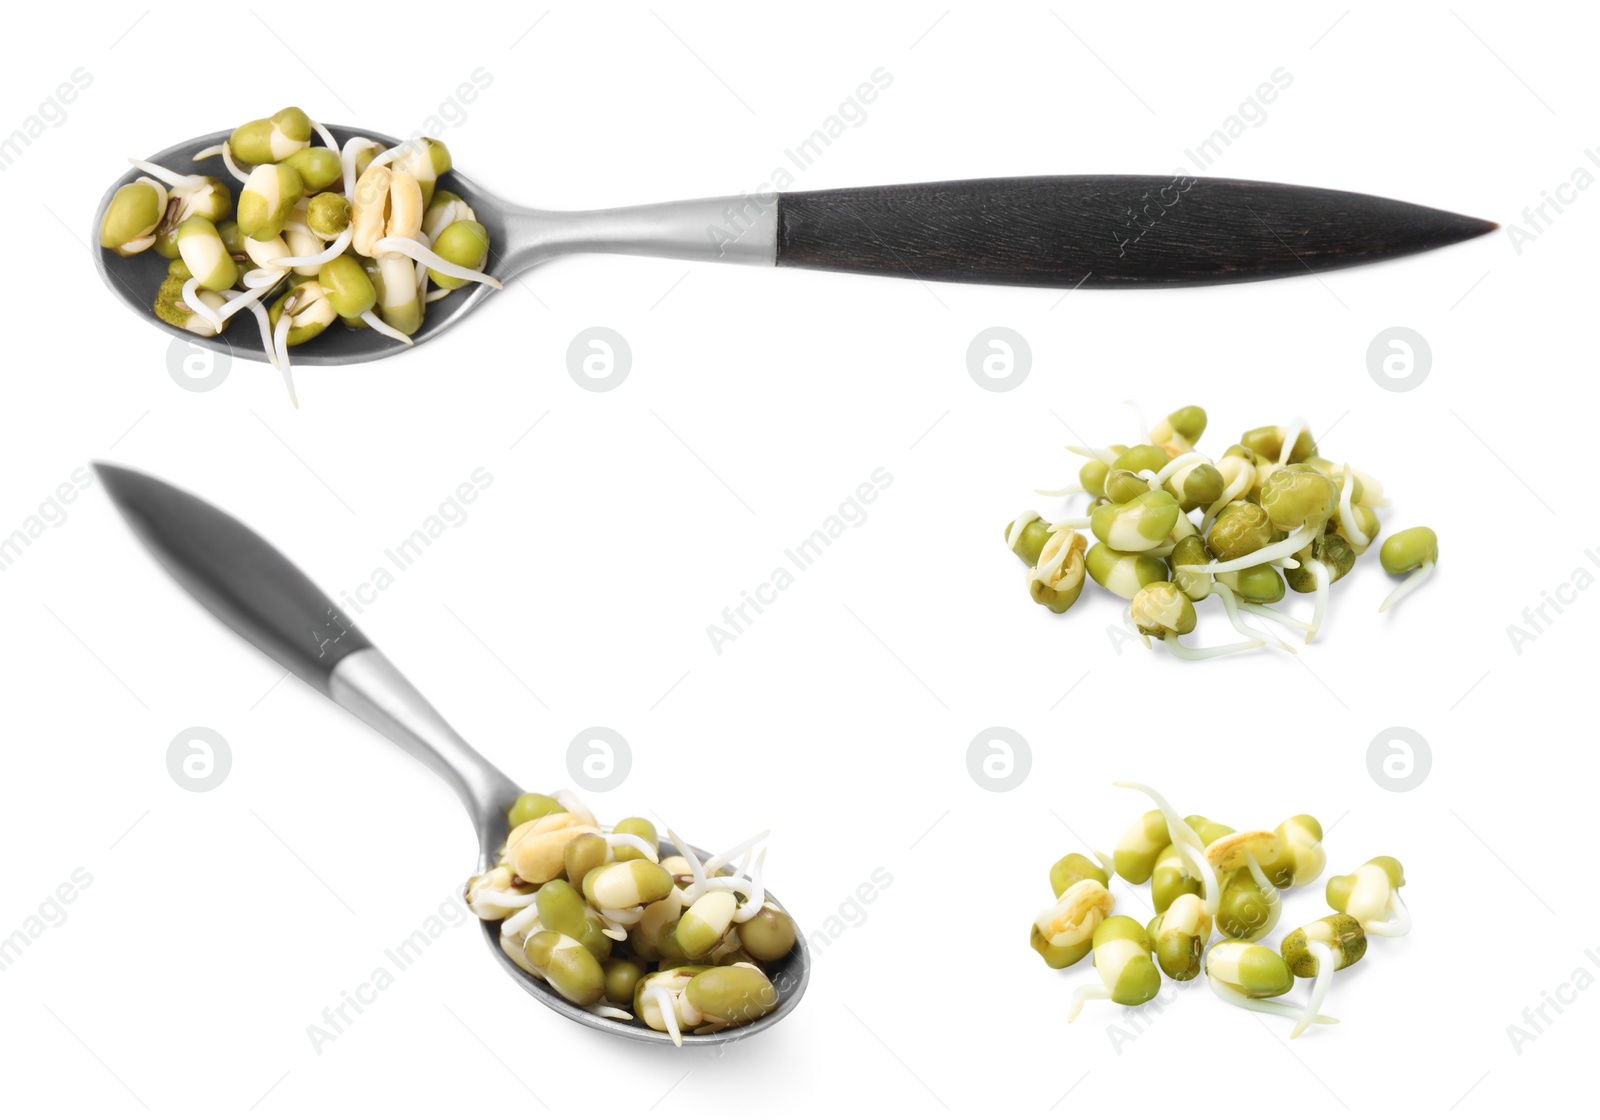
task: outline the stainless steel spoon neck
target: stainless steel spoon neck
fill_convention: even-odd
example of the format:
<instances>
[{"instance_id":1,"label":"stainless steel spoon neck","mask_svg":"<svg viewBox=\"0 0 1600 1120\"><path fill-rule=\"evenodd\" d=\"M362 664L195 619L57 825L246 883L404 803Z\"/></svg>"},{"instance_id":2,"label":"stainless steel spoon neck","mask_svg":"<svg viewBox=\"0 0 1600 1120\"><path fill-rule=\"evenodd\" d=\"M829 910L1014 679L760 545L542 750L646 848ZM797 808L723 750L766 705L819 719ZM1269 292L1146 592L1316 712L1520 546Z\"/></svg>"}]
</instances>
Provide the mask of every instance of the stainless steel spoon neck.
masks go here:
<instances>
[{"instance_id":1,"label":"stainless steel spoon neck","mask_svg":"<svg viewBox=\"0 0 1600 1120\"><path fill-rule=\"evenodd\" d=\"M508 206L505 215L508 236L507 269L512 274L556 256L587 252L772 266L776 263L778 197L775 193L704 198L600 210L550 211Z\"/></svg>"},{"instance_id":2,"label":"stainless steel spoon neck","mask_svg":"<svg viewBox=\"0 0 1600 1120\"><path fill-rule=\"evenodd\" d=\"M481 852L492 853L505 838L507 810L520 791L513 781L476 751L378 649L369 648L342 658L329 679L329 697L412 755L449 783L464 804L478 833Z\"/></svg>"}]
</instances>

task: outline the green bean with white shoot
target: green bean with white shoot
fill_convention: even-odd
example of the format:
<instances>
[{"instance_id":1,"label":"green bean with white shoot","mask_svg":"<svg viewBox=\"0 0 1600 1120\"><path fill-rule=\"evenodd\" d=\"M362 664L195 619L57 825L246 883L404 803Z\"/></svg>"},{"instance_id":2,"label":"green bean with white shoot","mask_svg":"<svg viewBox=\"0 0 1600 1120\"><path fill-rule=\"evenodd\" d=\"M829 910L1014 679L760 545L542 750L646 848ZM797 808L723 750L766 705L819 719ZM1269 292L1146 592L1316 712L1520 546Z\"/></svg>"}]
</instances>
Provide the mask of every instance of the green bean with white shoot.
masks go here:
<instances>
[{"instance_id":1,"label":"green bean with white shoot","mask_svg":"<svg viewBox=\"0 0 1600 1120\"><path fill-rule=\"evenodd\" d=\"M443 142L420 136L391 147L354 135L341 146L329 130L294 106L239 126L222 144L193 153L193 161L220 160L219 176L182 173L144 160L129 160L142 176L116 190L101 217L100 244L121 257L152 250L188 269L181 279L170 271L152 307L161 321L205 338L223 333L235 316L248 311L258 322L263 352L283 378L292 402L299 406L290 369L290 349L309 343L338 319L345 329L369 329L407 345L422 326L428 306L470 283L502 287L487 271L490 235L467 201L437 184L453 163Z\"/></svg>"},{"instance_id":2,"label":"green bean with white shoot","mask_svg":"<svg viewBox=\"0 0 1600 1120\"><path fill-rule=\"evenodd\" d=\"M572 792L562 791L552 795L525 793L508 810L509 833L495 866L469 880L464 892L470 909L484 922L498 922L500 949L520 968L547 983L561 997L605 1018L639 1021L681 1045L684 1032L707 1033L751 1022L776 1009L779 999L767 969L789 955L797 941L792 919L767 897L763 885L766 832L704 860L667 830L677 854L662 855L656 828L646 819L631 816L606 829Z\"/></svg>"},{"instance_id":3,"label":"green bean with white shoot","mask_svg":"<svg viewBox=\"0 0 1600 1120\"><path fill-rule=\"evenodd\" d=\"M1283 819L1276 827L1239 829L1199 814L1182 815L1166 797L1148 785L1121 781L1115 786L1140 792L1155 803L1126 829L1111 854L1070 852L1050 867L1050 886L1056 900L1030 923L1029 944L1049 968L1064 972L1088 959L1096 976L1068 996L1066 1022L1074 1022L1095 999L1135 1007L1157 998L1163 983L1187 984L1201 977L1220 1000L1246 1010L1293 1019L1292 1040L1314 1025L1329 1026L1339 1021L1320 1012L1333 987L1333 974L1363 960L1371 936L1403 936L1412 924L1398 893L1405 877L1399 861L1382 855L1326 882L1324 897L1334 912L1291 930L1275 952L1265 940L1279 925L1288 895L1319 880L1327 864L1323 829L1316 817L1302 812ZM1119 880L1130 887L1149 885L1146 921L1118 913ZM1303 1006L1287 998L1299 977L1312 981ZM1270 437L1251 432L1256 443Z\"/></svg>"},{"instance_id":4,"label":"green bean with white shoot","mask_svg":"<svg viewBox=\"0 0 1600 1120\"><path fill-rule=\"evenodd\" d=\"M1125 626L1150 649L1154 637L1177 659L1196 661L1265 648L1294 654L1298 650L1245 616L1259 616L1295 631L1309 644L1323 629L1332 586L1348 575L1382 531L1377 511L1390 505L1377 478L1322 455L1304 421L1248 430L1215 461L1195 449L1207 427L1206 411L1194 404L1178 409L1147 430L1141 418L1136 443L1067 447L1085 459L1074 484L1035 492L1055 499L1083 493L1090 500L1084 515L1046 516L1030 508L1005 527L1006 544L1026 565L1029 596L1055 614L1067 613L1080 599L1086 578L1122 600ZM1381 543L1380 558L1386 572L1408 576L1379 609L1386 612L1429 578L1438 560L1437 537L1420 526L1394 533ZM1242 640L1212 647L1183 642L1200 624L1195 605L1211 597L1220 602L1229 624ZM1274 606L1289 592L1309 597L1312 609L1304 619Z\"/></svg>"}]
</instances>

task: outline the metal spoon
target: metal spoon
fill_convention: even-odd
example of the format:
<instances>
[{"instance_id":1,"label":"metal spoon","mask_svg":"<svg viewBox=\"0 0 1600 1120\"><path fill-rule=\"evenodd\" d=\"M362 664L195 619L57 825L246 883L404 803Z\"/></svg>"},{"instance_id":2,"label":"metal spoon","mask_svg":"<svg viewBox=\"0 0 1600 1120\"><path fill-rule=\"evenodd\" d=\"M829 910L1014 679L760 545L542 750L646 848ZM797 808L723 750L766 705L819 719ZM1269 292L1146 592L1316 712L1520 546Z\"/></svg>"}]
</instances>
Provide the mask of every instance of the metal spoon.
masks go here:
<instances>
[{"instance_id":1,"label":"metal spoon","mask_svg":"<svg viewBox=\"0 0 1600 1120\"><path fill-rule=\"evenodd\" d=\"M602 210L546 211L511 204L452 170L438 184L464 197L488 231L492 250L485 270L504 282L556 255L606 253L888 275L914 279L1048 287L1176 287L1300 276L1437 248L1493 231L1496 223L1370 195L1282 184L1184 176L1039 176L708 198ZM127 259L97 248L96 261L103 280L136 313L177 338L253 360L266 360L256 330L235 327L209 339L191 335L156 318L150 309L168 262L150 250ZM296 365L352 364L390 356L408 347L373 331L332 328L292 353ZM473 283L430 305L414 343L431 340L477 308L495 289ZM229 132L217 132L181 143L149 159L176 172L228 176L219 157L196 163L189 155L227 140ZM341 146L354 134L392 147L397 141L380 133L327 125ZM98 245L100 219L115 190L142 174L131 170L109 188L96 214L92 243Z\"/></svg>"},{"instance_id":2,"label":"metal spoon","mask_svg":"<svg viewBox=\"0 0 1600 1120\"><path fill-rule=\"evenodd\" d=\"M225 623L292 672L428 766L454 789L470 815L478 839L480 872L495 864L508 832L507 810L523 789L471 747L322 591L266 540L221 510L152 476L98 462L93 466L111 498L146 546L178 582ZM670 1036L637 1023L605 1018L565 1001L542 982L518 968L498 946L499 922L484 922L481 928L492 954L526 991L552 1010L584 1026L640 1041L671 1044ZM747 1025L703 1035L684 1034L683 1045L722 1045L766 1030L794 1009L809 980L810 956L802 937L787 957L766 969L781 1001L773 1011ZM674 845L662 843L662 854L675 854ZM711 854L695 848L701 860Z\"/></svg>"}]
</instances>

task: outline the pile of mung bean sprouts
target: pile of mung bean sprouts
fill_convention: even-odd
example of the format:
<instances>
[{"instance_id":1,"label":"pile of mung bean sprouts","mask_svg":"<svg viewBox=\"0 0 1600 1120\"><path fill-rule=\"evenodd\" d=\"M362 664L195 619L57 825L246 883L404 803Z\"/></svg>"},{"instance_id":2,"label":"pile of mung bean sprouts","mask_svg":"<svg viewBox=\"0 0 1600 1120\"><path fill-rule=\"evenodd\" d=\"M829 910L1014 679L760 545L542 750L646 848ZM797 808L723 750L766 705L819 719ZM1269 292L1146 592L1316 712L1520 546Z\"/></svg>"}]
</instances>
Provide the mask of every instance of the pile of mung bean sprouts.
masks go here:
<instances>
[{"instance_id":1,"label":"pile of mung bean sprouts","mask_svg":"<svg viewBox=\"0 0 1600 1120\"><path fill-rule=\"evenodd\" d=\"M505 954L522 969L547 982L560 997L609 1019L638 1020L681 1045L684 1030L701 1034L754 1021L778 1007L779 998L765 968L789 955L797 939L791 918L766 897L763 882L765 832L703 861L669 829L667 833L678 854L661 856L655 826L635 816L604 829L570 790L550 795L524 793L508 813L511 829L496 865L466 885L468 907L485 922L500 922L499 943Z\"/></svg>"},{"instance_id":2,"label":"pile of mung bean sprouts","mask_svg":"<svg viewBox=\"0 0 1600 1120\"><path fill-rule=\"evenodd\" d=\"M171 262L152 309L161 320L205 338L223 332L233 316L248 310L259 323L263 349L295 399L288 353L339 320L351 329L369 329L408 344L423 322L426 306L470 282L501 286L484 268L490 251L487 231L465 199L437 187L437 178L452 168L450 153L439 140L419 137L387 149L366 137L352 136L341 148L331 132L296 107L237 127L224 143L193 153L195 162L219 157L230 179L238 182L237 210L229 184L218 176L182 174L148 161L129 160L144 175L116 191L102 218L100 245L124 257L153 249Z\"/></svg>"},{"instance_id":3,"label":"pile of mung bean sprouts","mask_svg":"<svg viewBox=\"0 0 1600 1120\"><path fill-rule=\"evenodd\" d=\"M1123 616L1148 647L1153 636L1181 659L1197 660L1268 646L1294 654L1295 648L1245 621L1242 614L1259 615L1302 632L1308 644L1322 627L1331 584L1344 577L1380 534L1378 509L1389 505L1376 478L1321 455L1305 422L1252 429L1214 461L1194 449L1208 422L1204 409L1189 405L1167 416L1135 444L1067 448L1085 459L1076 485L1037 493L1054 498L1084 492L1091 498L1086 516L1051 522L1028 509L1006 526L1006 545L1028 565L1027 582L1032 599L1059 614L1076 603L1087 577L1128 602ZM1381 566L1392 575L1411 573L1379 606L1385 612L1427 580L1438 559L1437 537L1430 528L1416 527L1391 534L1380 547ZM1180 642L1197 624L1194 604L1215 595L1234 627L1246 640L1215 647L1189 647ZM1312 596L1311 618L1303 620L1270 606L1284 597L1286 588ZM1092 547L1078 530L1088 528L1098 540Z\"/></svg>"},{"instance_id":4,"label":"pile of mung bean sprouts","mask_svg":"<svg viewBox=\"0 0 1600 1120\"><path fill-rule=\"evenodd\" d=\"M1398 891L1405 881L1400 861L1382 855L1326 882L1325 899L1334 912L1287 933L1277 952L1260 943L1279 923L1284 892L1313 883L1324 871L1323 831L1317 819L1304 813L1284 820L1273 830L1236 830L1198 815L1182 816L1156 790L1135 783L1115 784L1147 794L1156 805L1131 825L1110 856L1069 853L1050 869L1051 888L1057 900L1030 925L1030 944L1052 969L1065 969L1090 955L1099 980L1076 989L1067 1019L1071 1023L1090 999L1107 999L1125 1006L1139 1006L1155 998L1165 977L1184 984L1204 972L1215 995L1232 1005L1296 1020L1289 1038L1296 1038L1310 1026L1338 1023L1320 1012L1335 973L1363 959L1369 936L1398 937L1410 932L1411 919ZM1150 882L1152 919L1146 924L1112 912L1116 902L1108 886L1113 874L1136 886ZM1314 980L1303 1007L1277 999L1291 990L1297 977Z\"/></svg>"}]
</instances>

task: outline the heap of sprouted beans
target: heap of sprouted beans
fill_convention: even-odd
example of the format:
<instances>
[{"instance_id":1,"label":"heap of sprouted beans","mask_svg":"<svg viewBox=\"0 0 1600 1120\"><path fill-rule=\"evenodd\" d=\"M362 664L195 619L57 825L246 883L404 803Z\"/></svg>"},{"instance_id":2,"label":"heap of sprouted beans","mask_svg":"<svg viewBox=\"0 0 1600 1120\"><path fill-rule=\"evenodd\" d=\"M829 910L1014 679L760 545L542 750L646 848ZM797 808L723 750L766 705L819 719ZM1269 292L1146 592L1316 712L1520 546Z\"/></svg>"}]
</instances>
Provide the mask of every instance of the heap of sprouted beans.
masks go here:
<instances>
[{"instance_id":1,"label":"heap of sprouted beans","mask_svg":"<svg viewBox=\"0 0 1600 1120\"><path fill-rule=\"evenodd\" d=\"M205 338L224 332L233 316L249 311L259 325L263 349L296 401L288 351L316 337L338 320L351 329L370 329L410 345L429 305L468 283L502 284L483 271L489 254L489 235L468 202L436 183L452 166L450 153L441 141L420 136L387 149L366 137L352 136L341 148L330 131L295 107L239 126L222 144L193 153L194 161L219 159L226 177L182 173L142 160L129 160L144 175L118 189L102 215L101 246L125 257L153 249L171 262L152 308L160 320Z\"/></svg>"},{"instance_id":2,"label":"heap of sprouted beans","mask_svg":"<svg viewBox=\"0 0 1600 1120\"><path fill-rule=\"evenodd\" d=\"M1301 632L1308 644L1322 627L1331 585L1345 576L1380 534L1378 510L1389 505L1378 480L1344 463L1322 457L1305 422L1252 429L1215 460L1194 450L1208 423L1204 409L1188 405L1147 430L1141 417L1138 444L1067 448L1086 459L1076 484L1037 493L1054 498L1083 492L1091 499L1085 516L1051 521L1028 509L1005 527L1006 545L1027 564L1030 597L1053 612L1064 613L1077 601L1087 577L1126 601L1124 620L1149 647L1155 637L1177 658L1197 660L1269 646L1294 654L1295 648L1248 623L1242 614L1261 616ZM1378 607L1386 612L1430 577L1438 558L1438 540L1431 528L1414 527L1391 534L1380 547L1380 562L1391 575L1411 574ZM1179 640L1197 627L1195 604L1212 596L1219 600L1243 641L1215 647L1190 647ZM1270 605L1283 599L1286 589L1312 596L1311 618L1301 620ZM1089 529L1098 541L1091 548L1079 529Z\"/></svg>"},{"instance_id":3,"label":"heap of sprouted beans","mask_svg":"<svg viewBox=\"0 0 1600 1120\"><path fill-rule=\"evenodd\" d=\"M517 966L548 983L559 996L602 1017L639 1021L681 1045L683 1032L706 1033L751 1022L775 1010L780 1000L766 969L792 952L796 938L793 921L767 897L763 885L765 832L703 861L668 829L677 854L661 856L656 829L648 820L633 816L605 829L570 790L549 795L524 793L508 813L511 829L496 865L467 883L467 904L484 922L500 922L499 946Z\"/></svg>"},{"instance_id":4,"label":"heap of sprouted beans","mask_svg":"<svg viewBox=\"0 0 1600 1120\"><path fill-rule=\"evenodd\" d=\"M1180 816L1167 800L1147 785L1116 783L1148 795L1157 806L1132 823L1111 855L1070 853L1052 866L1049 880L1057 901L1038 915L1029 930L1030 944L1048 966L1059 971L1090 957L1097 979L1074 991L1066 1021L1073 1022L1088 1000L1106 999L1124 1006L1139 1006L1155 998L1164 980L1186 984L1204 972L1212 991L1227 1004L1295 1020L1291 1040L1313 1025L1333 1025L1339 1021L1319 1014L1337 972L1364 959L1370 937L1401 937L1411 931L1411 919L1398 890L1406 883L1400 861L1388 856L1374 857L1348 874L1328 878L1323 897L1334 912L1287 933L1276 952L1261 942L1279 925L1285 892L1316 882L1326 866L1322 827L1315 817L1299 813L1270 830L1237 830L1199 815ZM1133 885L1150 884L1149 923L1113 913L1116 902L1109 886L1114 875ZM1296 977L1313 979L1306 1004L1298 1005L1278 999L1292 990Z\"/></svg>"}]
</instances>

